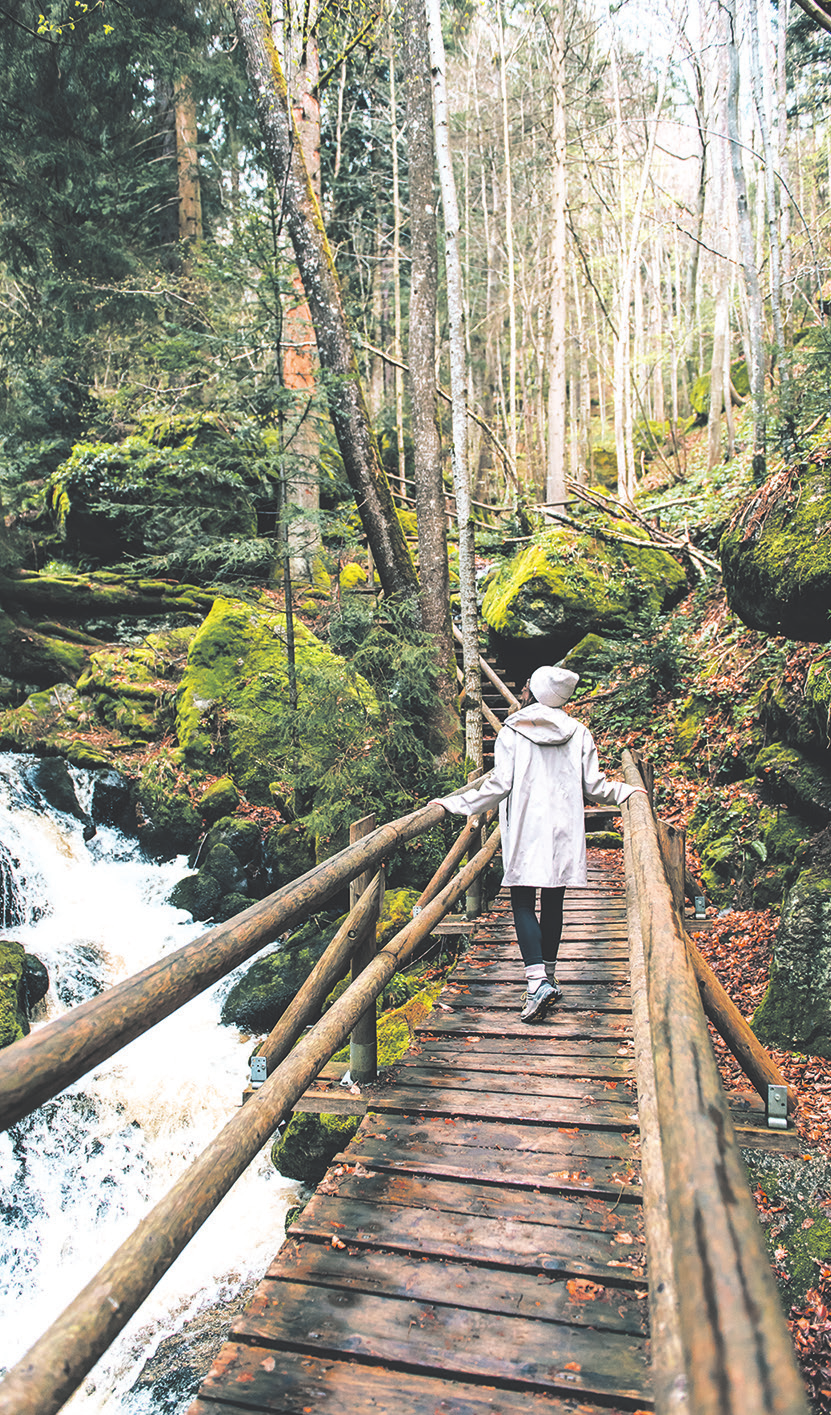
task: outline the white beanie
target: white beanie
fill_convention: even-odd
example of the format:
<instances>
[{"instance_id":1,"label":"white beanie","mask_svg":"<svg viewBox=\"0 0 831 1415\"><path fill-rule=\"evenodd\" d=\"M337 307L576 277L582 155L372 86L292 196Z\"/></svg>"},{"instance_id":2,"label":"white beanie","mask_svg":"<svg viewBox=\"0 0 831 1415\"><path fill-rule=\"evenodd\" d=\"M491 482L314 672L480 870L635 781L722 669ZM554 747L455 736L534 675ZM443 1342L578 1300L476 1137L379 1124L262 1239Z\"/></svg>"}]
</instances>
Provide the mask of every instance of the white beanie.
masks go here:
<instances>
[{"instance_id":1,"label":"white beanie","mask_svg":"<svg viewBox=\"0 0 831 1415\"><path fill-rule=\"evenodd\" d=\"M530 677L529 688L535 699L541 704L552 708L561 706L570 698L579 680L579 676L570 670L555 665L539 667Z\"/></svg>"}]
</instances>

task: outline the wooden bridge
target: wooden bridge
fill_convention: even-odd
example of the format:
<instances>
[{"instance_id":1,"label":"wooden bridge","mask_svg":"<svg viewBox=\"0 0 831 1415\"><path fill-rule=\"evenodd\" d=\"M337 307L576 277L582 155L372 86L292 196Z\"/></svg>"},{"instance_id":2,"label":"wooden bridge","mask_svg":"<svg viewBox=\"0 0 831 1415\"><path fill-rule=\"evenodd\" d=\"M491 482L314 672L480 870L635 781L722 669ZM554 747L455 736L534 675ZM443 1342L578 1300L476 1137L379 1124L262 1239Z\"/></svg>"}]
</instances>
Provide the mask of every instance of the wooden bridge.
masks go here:
<instances>
[{"instance_id":1,"label":"wooden bridge","mask_svg":"<svg viewBox=\"0 0 831 1415\"><path fill-rule=\"evenodd\" d=\"M476 924L474 941L392 1080L362 1097L367 1111L358 1132L303 1211L191 1408L190 1415L387 1411L391 1414L551 1411L553 1415L655 1409L664 1415L808 1415L805 1398L738 1152L738 1141L788 1147L787 1131L766 1133L763 1102L732 1114L720 1085L702 1008L702 998L762 1096L781 1079L686 938L678 844L640 793L623 806L625 879L594 869L588 890L569 892L559 975L566 997L542 1022L529 1026L518 1021L522 974L505 904ZM326 1065L395 972L474 884L498 846L498 829L485 842L471 821L424 894L418 915L374 957L365 948L378 910L380 877L367 877L395 846L439 822L443 808L430 806L365 836L294 884L0 1054L0 1123L9 1124L279 935L350 880L362 879L346 922L260 1051L268 1080L0 1386L0 1415L48 1415L58 1410L230 1186L294 1106L336 1109ZM322 1004L352 954L365 950L352 984L317 1022ZM626 779L640 783L637 764L627 760Z\"/></svg>"}]
</instances>

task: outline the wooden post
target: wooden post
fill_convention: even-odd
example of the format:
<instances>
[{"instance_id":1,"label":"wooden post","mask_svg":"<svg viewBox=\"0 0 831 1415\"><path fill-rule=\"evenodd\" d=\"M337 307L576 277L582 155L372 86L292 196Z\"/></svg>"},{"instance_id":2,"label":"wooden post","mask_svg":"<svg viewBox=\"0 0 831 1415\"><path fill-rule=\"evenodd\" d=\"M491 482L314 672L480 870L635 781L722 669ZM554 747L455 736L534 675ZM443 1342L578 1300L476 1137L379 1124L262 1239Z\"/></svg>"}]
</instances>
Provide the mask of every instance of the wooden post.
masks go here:
<instances>
[{"instance_id":1,"label":"wooden post","mask_svg":"<svg viewBox=\"0 0 831 1415\"><path fill-rule=\"evenodd\" d=\"M642 752L634 750L631 754L633 762L641 776L648 795L650 806L654 813L654 769L652 763L648 761Z\"/></svg>"},{"instance_id":2,"label":"wooden post","mask_svg":"<svg viewBox=\"0 0 831 1415\"><path fill-rule=\"evenodd\" d=\"M353 1081L360 1084L372 1081L377 1077L377 1037L375 1001L353 1027L350 1040L350 1075ZM352 958L352 980L354 981L375 957L377 949L377 914L376 919L355 951ZM375 814L369 814L350 826L350 844L355 844L375 828ZM367 872L350 882L350 910L355 908L361 896L371 881L371 872ZM383 907L383 877L378 897L378 915Z\"/></svg>"},{"instance_id":3,"label":"wooden post","mask_svg":"<svg viewBox=\"0 0 831 1415\"><path fill-rule=\"evenodd\" d=\"M658 838L661 855L679 921L683 928L685 906L685 878L686 838L684 830L675 827L659 819L657 823Z\"/></svg>"},{"instance_id":4,"label":"wooden post","mask_svg":"<svg viewBox=\"0 0 831 1415\"><path fill-rule=\"evenodd\" d=\"M471 919L478 917L482 913L483 885L484 871L473 880L466 896L466 918ZM474 817L476 823L471 833L468 859L472 858L482 849L484 842L484 817ZM475 771L468 774L468 783L479 779L480 773Z\"/></svg>"}]
</instances>

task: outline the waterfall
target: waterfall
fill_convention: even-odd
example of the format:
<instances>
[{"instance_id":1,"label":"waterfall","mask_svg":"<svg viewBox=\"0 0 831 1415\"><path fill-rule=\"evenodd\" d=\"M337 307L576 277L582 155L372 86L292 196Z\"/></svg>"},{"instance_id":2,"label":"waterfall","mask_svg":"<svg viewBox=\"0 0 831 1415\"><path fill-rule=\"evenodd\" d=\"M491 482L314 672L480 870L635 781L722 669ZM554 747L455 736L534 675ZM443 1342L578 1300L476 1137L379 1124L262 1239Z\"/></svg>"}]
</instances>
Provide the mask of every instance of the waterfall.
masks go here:
<instances>
[{"instance_id":1,"label":"waterfall","mask_svg":"<svg viewBox=\"0 0 831 1415\"><path fill-rule=\"evenodd\" d=\"M221 1001L239 971L200 996L0 1136L0 1371L14 1364L68 1304L239 1107L252 1042L218 1023ZM168 892L188 867L184 858L161 864L147 862L135 841L105 826L87 841L91 775L71 769L81 811L75 817L51 807L38 791L35 758L0 753L0 938L17 940L48 967L51 985L32 1022L33 1029L195 938L205 927L166 903ZM286 1210L294 1202L298 1186L273 1171L266 1149L219 1206L65 1408L80 1415L181 1415L195 1394L186 1354L172 1360L180 1378L136 1387L140 1372L162 1342L216 1306L223 1310L261 1276L280 1244Z\"/></svg>"}]
</instances>

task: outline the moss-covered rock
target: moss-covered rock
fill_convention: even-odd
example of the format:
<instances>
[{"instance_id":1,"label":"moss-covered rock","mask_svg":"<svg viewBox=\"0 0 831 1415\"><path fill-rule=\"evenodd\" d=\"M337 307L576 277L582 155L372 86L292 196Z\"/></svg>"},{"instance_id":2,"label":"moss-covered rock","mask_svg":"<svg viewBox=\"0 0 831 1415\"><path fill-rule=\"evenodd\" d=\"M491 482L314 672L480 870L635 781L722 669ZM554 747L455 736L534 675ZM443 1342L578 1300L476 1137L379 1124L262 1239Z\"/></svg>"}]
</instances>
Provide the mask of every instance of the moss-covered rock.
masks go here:
<instances>
[{"instance_id":1,"label":"moss-covered rock","mask_svg":"<svg viewBox=\"0 0 831 1415\"><path fill-rule=\"evenodd\" d=\"M614 647L609 641L594 633L588 633L562 658L563 666L578 674L585 684L592 684L604 677L614 659L615 652Z\"/></svg>"},{"instance_id":2,"label":"moss-covered rock","mask_svg":"<svg viewBox=\"0 0 831 1415\"><path fill-rule=\"evenodd\" d=\"M670 554L645 543L643 549L629 545L611 544L590 534L559 528L540 533L531 545L523 549L489 579L483 598L482 613L489 626L502 640L521 641L543 640L553 652L563 652L589 633L628 636L634 619L640 612L653 615L676 600L687 586L685 572ZM613 530L612 523L603 522L601 528Z\"/></svg>"},{"instance_id":3,"label":"moss-covered rock","mask_svg":"<svg viewBox=\"0 0 831 1415\"><path fill-rule=\"evenodd\" d=\"M339 581L341 590L346 592L367 586L367 573L363 566L354 561L343 566L340 574Z\"/></svg>"},{"instance_id":4,"label":"moss-covered rock","mask_svg":"<svg viewBox=\"0 0 831 1415\"><path fill-rule=\"evenodd\" d=\"M829 483L827 454L815 453L813 460L774 475L751 497L731 523L721 540L720 549L724 586L730 608L750 627L797 639L824 642L831 638L831 487Z\"/></svg>"},{"instance_id":5,"label":"moss-covered rock","mask_svg":"<svg viewBox=\"0 0 831 1415\"><path fill-rule=\"evenodd\" d=\"M240 865L256 867L261 845L260 831L255 821L241 816L223 816L212 825L200 848L200 860L206 860L217 846L227 847L233 854Z\"/></svg>"},{"instance_id":6,"label":"moss-covered rock","mask_svg":"<svg viewBox=\"0 0 831 1415\"><path fill-rule=\"evenodd\" d=\"M586 833L586 847L600 849L622 849L623 843L623 837L617 832L609 830Z\"/></svg>"},{"instance_id":7,"label":"moss-covered rock","mask_svg":"<svg viewBox=\"0 0 831 1415\"><path fill-rule=\"evenodd\" d=\"M6 1047L30 1032L28 1016L35 1004L45 996L49 986L48 972L38 958L26 953L22 944L16 941L0 940L0 1048Z\"/></svg>"},{"instance_id":8,"label":"moss-covered rock","mask_svg":"<svg viewBox=\"0 0 831 1415\"><path fill-rule=\"evenodd\" d=\"M688 757L696 747L701 730L707 716L713 709L713 701L709 695L697 693L686 699L676 717L674 733L677 751L681 757Z\"/></svg>"},{"instance_id":9,"label":"moss-covered rock","mask_svg":"<svg viewBox=\"0 0 831 1415\"><path fill-rule=\"evenodd\" d=\"M183 759L192 765L216 769L217 762L227 763L235 784L255 803L272 804L270 786L279 772L274 743L284 737L290 713L284 615L265 607L219 597L191 644L186 672L177 699L176 729ZM331 705L350 703L371 714L375 700L368 686L349 677L345 663L298 621L295 626L300 722L308 693L323 692Z\"/></svg>"},{"instance_id":10,"label":"moss-covered rock","mask_svg":"<svg viewBox=\"0 0 831 1415\"><path fill-rule=\"evenodd\" d=\"M751 790L752 783L746 783L746 790L734 799L703 793L689 821L689 833L699 852L702 866L701 875L707 895L715 904L765 908L778 905L799 872L798 854L812 834L811 826L789 812L764 805Z\"/></svg>"},{"instance_id":11,"label":"moss-covered rock","mask_svg":"<svg viewBox=\"0 0 831 1415\"><path fill-rule=\"evenodd\" d=\"M223 776L209 786L200 798L199 806L205 819L209 821L216 821L222 817L229 816L235 811L240 801L239 793L230 777Z\"/></svg>"},{"instance_id":12,"label":"moss-covered rock","mask_svg":"<svg viewBox=\"0 0 831 1415\"><path fill-rule=\"evenodd\" d=\"M767 783L777 797L792 807L809 821L824 825L831 821L831 780L821 767L798 750L774 743L762 750L756 758L754 768L757 776Z\"/></svg>"},{"instance_id":13,"label":"moss-covered rock","mask_svg":"<svg viewBox=\"0 0 831 1415\"><path fill-rule=\"evenodd\" d=\"M80 442L50 478L47 494L58 532L74 552L98 564L132 556L176 550L183 540L196 541L213 538L256 537L257 515L251 490L246 484L244 459L232 471L227 453L220 472L217 457L200 432L190 432L176 444L159 445L141 436L129 437L119 444ZM214 429L215 442L224 439L219 427ZM229 453L234 445L226 433L224 441Z\"/></svg>"},{"instance_id":14,"label":"moss-covered rock","mask_svg":"<svg viewBox=\"0 0 831 1415\"><path fill-rule=\"evenodd\" d=\"M168 754L160 751L142 770L138 786L138 799L140 818L138 833L139 839L146 852L155 858L170 858L178 854L189 853L201 834L202 818L190 795L189 784L178 764L173 762Z\"/></svg>"},{"instance_id":15,"label":"moss-covered rock","mask_svg":"<svg viewBox=\"0 0 831 1415\"><path fill-rule=\"evenodd\" d=\"M303 1181L310 1185L316 1185L322 1180L335 1155L347 1146L357 1131L360 1121L359 1116L320 1114L307 1114L299 1112L293 1115L281 1137L274 1144L271 1151L272 1163L283 1176Z\"/></svg>"},{"instance_id":16,"label":"moss-covered rock","mask_svg":"<svg viewBox=\"0 0 831 1415\"><path fill-rule=\"evenodd\" d=\"M790 891L784 905L772 958L769 985L763 1000L753 1016L752 1025L758 1037L767 1044L792 1048L811 1054L831 1056L831 878L823 865L804 870Z\"/></svg>"},{"instance_id":17,"label":"moss-covered rock","mask_svg":"<svg viewBox=\"0 0 831 1415\"><path fill-rule=\"evenodd\" d=\"M268 832L263 843L265 862L271 874L273 885L275 889L298 878L315 865L314 843L309 838L302 823L278 825Z\"/></svg>"},{"instance_id":18,"label":"moss-covered rock","mask_svg":"<svg viewBox=\"0 0 831 1415\"><path fill-rule=\"evenodd\" d=\"M191 914L194 920L207 922L214 919L222 898L222 889L214 877L206 872L198 871L183 878L175 885L168 896L170 904Z\"/></svg>"},{"instance_id":19,"label":"moss-covered rock","mask_svg":"<svg viewBox=\"0 0 831 1415\"><path fill-rule=\"evenodd\" d=\"M240 1031L256 1034L270 1031L290 1003L333 937L336 928L333 924L304 946L284 946L278 951L256 960L230 990L223 1003L220 1020L223 1024L237 1027Z\"/></svg>"},{"instance_id":20,"label":"moss-covered rock","mask_svg":"<svg viewBox=\"0 0 831 1415\"><path fill-rule=\"evenodd\" d=\"M817 1263L827 1264L831 1246L831 1220L827 1212L827 1198L831 1185L831 1163L823 1156L770 1154L762 1150L747 1150L742 1153L752 1190L757 1191L760 1218L769 1255L785 1310L803 1305L808 1289L816 1285Z\"/></svg>"},{"instance_id":21,"label":"moss-covered rock","mask_svg":"<svg viewBox=\"0 0 831 1415\"><path fill-rule=\"evenodd\" d=\"M0 658L6 675L18 682L46 687L61 683L74 683L83 668L90 651L89 648L56 635L40 632L31 625L18 623L0 609Z\"/></svg>"}]
</instances>

